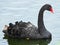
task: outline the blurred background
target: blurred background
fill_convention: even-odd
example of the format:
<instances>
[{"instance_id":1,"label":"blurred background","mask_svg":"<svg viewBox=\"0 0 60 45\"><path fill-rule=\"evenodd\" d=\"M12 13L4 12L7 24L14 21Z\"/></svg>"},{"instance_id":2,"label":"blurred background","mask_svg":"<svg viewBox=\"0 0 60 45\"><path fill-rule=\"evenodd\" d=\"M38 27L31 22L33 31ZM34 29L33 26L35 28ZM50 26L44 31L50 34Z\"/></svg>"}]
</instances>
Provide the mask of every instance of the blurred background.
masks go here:
<instances>
[{"instance_id":1,"label":"blurred background","mask_svg":"<svg viewBox=\"0 0 60 45\"><path fill-rule=\"evenodd\" d=\"M0 0L0 44L3 45L9 45L7 39L3 39L4 35L3 31L2 33L4 25L8 24L7 25L11 22L12 23L14 23L16 21L22 21L20 20L27 22L29 21L33 24L37 26L38 15L39 11L43 5L48 4L52 5L54 12L54 14L50 13L52 12L46 11L44 13L44 22L45 26L49 32L50 31L52 34L52 41L47 45L59 45L60 43L60 8L59 10L60 6L60 0Z\"/></svg>"}]
</instances>

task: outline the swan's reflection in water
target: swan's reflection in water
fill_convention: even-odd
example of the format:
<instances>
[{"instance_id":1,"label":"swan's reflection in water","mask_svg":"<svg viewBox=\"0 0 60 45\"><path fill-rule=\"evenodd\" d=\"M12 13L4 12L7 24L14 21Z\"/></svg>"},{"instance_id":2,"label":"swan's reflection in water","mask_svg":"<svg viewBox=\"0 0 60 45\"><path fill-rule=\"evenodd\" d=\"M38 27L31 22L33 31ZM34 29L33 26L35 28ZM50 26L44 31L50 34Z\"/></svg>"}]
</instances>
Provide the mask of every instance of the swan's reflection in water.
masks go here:
<instances>
[{"instance_id":1,"label":"swan's reflection in water","mask_svg":"<svg viewBox=\"0 0 60 45\"><path fill-rule=\"evenodd\" d=\"M32 40L20 39L14 38L10 38L5 35L3 39L7 39L8 43L8 45L48 45L51 41L51 39L44 39L36 40Z\"/></svg>"}]
</instances>

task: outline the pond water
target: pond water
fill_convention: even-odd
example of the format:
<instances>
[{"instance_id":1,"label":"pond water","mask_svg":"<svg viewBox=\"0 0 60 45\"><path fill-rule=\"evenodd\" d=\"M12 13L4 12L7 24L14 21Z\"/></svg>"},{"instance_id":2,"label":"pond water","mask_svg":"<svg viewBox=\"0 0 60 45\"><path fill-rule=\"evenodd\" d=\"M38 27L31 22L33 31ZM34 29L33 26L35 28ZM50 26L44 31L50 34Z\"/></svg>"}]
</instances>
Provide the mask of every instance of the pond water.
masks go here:
<instances>
[{"instance_id":1,"label":"pond water","mask_svg":"<svg viewBox=\"0 0 60 45\"><path fill-rule=\"evenodd\" d=\"M46 0L0 0L0 45L60 45L60 17L59 13L60 15L59 11L60 13L59 7L60 9L60 0L48 0L50 1ZM50 13L49 11L45 11L44 16L44 22L45 26L47 29L47 30L51 32L52 36L52 40L28 40L30 41L26 40L20 39L22 40L18 39L14 39L8 38L5 36L4 35L3 31L2 33L4 25L7 24L7 26L10 22L14 23L16 21L21 21L22 20L26 22L30 21L31 23L37 26L38 14L40 9L44 4L48 4L52 5L52 6L54 10L54 14Z\"/></svg>"}]
</instances>

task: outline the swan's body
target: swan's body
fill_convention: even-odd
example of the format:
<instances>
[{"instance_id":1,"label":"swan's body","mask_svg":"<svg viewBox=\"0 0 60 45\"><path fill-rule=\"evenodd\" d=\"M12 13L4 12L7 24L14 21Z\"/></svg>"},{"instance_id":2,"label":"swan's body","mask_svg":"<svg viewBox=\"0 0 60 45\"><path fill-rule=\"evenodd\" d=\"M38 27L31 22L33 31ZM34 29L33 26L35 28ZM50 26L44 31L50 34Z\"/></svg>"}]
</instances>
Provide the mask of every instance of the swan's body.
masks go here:
<instances>
[{"instance_id":1,"label":"swan's body","mask_svg":"<svg viewBox=\"0 0 60 45\"><path fill-rule=\"evenodd\" d=\"M38 29L36 26L29 22L25 22L19 21L21 22L16 22L14 26L11 22L9 25L8 29L3 31L5 34L11 37L13 37L26 38L36 39L47 38L51 38L51 33L48 31L46 29L43 22L43 14L45 10L51 11L53 10L50 10L51 6L47 4L43 6L39 12L38 21Z\"/></svg>"}]
</instances>

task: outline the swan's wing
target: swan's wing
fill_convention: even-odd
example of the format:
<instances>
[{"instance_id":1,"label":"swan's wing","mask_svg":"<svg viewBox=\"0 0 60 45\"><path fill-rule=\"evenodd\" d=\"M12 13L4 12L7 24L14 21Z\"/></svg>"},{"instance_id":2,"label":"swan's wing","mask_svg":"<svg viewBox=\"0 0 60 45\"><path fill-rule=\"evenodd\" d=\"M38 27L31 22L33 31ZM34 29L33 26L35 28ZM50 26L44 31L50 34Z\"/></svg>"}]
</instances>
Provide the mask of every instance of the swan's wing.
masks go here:
<instances>
[{"instance_id":1,"label":"swan's wing","mask_svg":"<svg viewBox=\"0 0 60 45\"><path fill-rule=\"evenodd\" d=\"M30 36L34 35L38 33L37 27L30 22L26 23L25 22L25 26L23 26L21 33L21 37L32 37ZM22 23L22 25L23 25L23 24Z\"/></svg>"},{"instance_id":2,"label":"swan's wing","mask_svg":"<svg viewBox=\"0 0 60 45\"><path fill-rule=\"evenodd\" d=\"M10 26L7 27L9 29L3 30L4 33L9 35L9 36L17 36L17 35L22 37L28 37L30 34L33 34L34 32L36 32L37 29L37 27L31 23L30 22L22 22L21 20L20 22L15 22L15 24L13 24L13 27L11 23ZM8 27L9 27L9 28Z\"/></svg>"}]
</instances>

